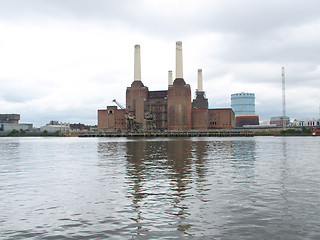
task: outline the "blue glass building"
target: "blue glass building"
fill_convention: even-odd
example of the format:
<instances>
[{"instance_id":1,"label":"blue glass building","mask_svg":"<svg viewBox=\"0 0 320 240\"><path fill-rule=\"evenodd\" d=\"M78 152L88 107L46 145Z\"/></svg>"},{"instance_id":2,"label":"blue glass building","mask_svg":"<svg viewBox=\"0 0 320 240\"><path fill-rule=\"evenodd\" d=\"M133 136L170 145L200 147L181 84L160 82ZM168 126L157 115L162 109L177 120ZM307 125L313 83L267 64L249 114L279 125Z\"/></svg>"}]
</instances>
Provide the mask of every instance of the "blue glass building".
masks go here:
<instances>
[{"instance_id":1,"label":"blue glass building","mask_svg":"<svg viewBox=\"0 0 320 240\"><path fill-rule=\"evenodd\" d=\"M255 115L255 94L253 93L246 93L242 92L240 93L236 93L231 95L231 107L234 112L236 116L239 115Z\"/></svg>"}]
</instances>

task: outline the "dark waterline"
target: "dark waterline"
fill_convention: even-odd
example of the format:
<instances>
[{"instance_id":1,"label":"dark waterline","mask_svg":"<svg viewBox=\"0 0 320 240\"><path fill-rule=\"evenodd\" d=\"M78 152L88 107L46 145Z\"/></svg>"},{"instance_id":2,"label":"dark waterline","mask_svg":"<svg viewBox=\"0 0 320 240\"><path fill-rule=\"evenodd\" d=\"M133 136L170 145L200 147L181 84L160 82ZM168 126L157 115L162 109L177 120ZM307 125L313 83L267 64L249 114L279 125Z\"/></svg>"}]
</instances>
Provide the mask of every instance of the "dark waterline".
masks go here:
<instances>
[{"instance_id":1,"label":"dark waterline","mask_svg":"<svg viewBox=\"0 0 320 240\"><path fill-rule=\"evenodd\" d=\"M195 138L173 139L79 138L0 138L0 239L320 239L320 137L254 137L252 138Z\"/></svg>"}]
</instances>

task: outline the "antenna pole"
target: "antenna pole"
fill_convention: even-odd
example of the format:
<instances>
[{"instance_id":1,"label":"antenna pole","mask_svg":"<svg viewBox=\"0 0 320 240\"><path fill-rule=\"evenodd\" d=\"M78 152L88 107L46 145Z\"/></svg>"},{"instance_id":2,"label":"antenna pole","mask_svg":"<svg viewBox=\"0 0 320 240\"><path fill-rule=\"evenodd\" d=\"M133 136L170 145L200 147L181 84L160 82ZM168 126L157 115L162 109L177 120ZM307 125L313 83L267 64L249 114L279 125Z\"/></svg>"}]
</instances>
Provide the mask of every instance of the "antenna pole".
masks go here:
<instances>
[{"instance_id":1,"label":"antenna pole","mask_svg":"<svg viewBox=\"0 0 320 240\"><path fill-rule=\"evenodd\" d=\"M285 69L286 68L282 67L282 109L283 123L283 127L287 126L286 125L286 119L285 121L286 113L285 98Z\"/></svg>"}]
</instances>

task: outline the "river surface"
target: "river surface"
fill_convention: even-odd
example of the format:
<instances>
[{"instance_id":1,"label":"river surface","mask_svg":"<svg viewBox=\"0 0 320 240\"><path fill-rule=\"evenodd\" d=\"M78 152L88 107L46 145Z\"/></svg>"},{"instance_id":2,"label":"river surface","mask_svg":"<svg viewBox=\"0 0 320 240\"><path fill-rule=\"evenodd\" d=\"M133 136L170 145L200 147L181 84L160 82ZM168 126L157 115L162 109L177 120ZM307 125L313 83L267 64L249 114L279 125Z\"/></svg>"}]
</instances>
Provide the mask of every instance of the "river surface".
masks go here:
<instances>
[{"instance_id":1,"label":"river surface","mask_svg":"<svg viewBox=\"0 0 320 240\"><path fill-rule=\"evenodd\" d=\"M320 239L320 137L261 137L239 138L160 138L146 139L108 138L33 138L0 138L0 239L194 239Z\"/></svg>"}]
</instances>

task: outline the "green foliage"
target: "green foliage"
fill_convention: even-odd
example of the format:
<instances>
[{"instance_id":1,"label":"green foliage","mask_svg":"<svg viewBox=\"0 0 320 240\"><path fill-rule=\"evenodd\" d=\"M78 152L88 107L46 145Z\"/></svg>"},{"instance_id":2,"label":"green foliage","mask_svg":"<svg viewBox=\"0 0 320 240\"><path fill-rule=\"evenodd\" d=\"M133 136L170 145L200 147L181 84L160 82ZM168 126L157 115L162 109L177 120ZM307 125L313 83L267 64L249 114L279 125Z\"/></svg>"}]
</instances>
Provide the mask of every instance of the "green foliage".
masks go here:
<instances>
[{"instance_id":1,"label":"green foliage","mask_svg":"<svg viewBox=\"0 0 320 240\"><path fill-rule=\"evenodd\" d=\"M305 127L302 127L302 129L298 128L300 129L295 129L291 128L289 129L283 130L280 132L282 136L283 135L311 135L312 131L312 130Z\"/></svg>"},{"instance_id":2,"label":"green foliage","mask_svg":"<svg viewBox=\"0 0 320 240\"><path fill-rule=\"evenodd\" d=\"M22 137L35 136L58 137L65 136L59 131L52 133L51 133L46 130L45 130L42 132L36 132L20 129L19 131L15 129L14 128L11 132L7 133L0 133L0 137L7 137L5 136L14 137L19 137L24 136Z\"/></svg>"},{"instance_id":3,"label":"green foliage","mask_svg":"<svg viewBox=\"0 0 320 240\"><path fill-rule=\"evenodd\" d=\"M61 136L61 132L59 131L53 132L55 133L50 133L46 130L44 130L41 134L41 136Z\"/></svg>"},{"instance_id":4,"label":"green foliage","mask_svg":"<svg viewBox=\"0 0 320 240\"><path fill-rule=\"evenodd\" d=\"M26 133L26 131L22 129L20 129L20 133L21 135L25 135Z\"/></svg>"},{"instance_id":5,"label":"green foliage","mask_svg":"<svg viewBox=\"0 0 320 240\"><path fill-rule=\"evenodd\" d=\"M48 136L48 131L46 130L45 129L42 133L43 136Z\"/></svg>"},{"instance_id":6,"label":"green foliage","mask_svg":"<svg viewBox=\"0 0 320 240\"><path fill-rule=\"evenodd\" d=\"M7 135L11 136L15 136L20 135L20 132L18 130L14 129Z\"/></svg>"},{"instance_id":7,"label":"green foliage","mask_svg":"<svg viewBox=\"0 0 320 240\"><path fill-rule=\"evenodd\" d=\"M290 134L291 135L300 135L301 134L301 130L299 129L285 129L287 130L283 130L282 129L281 134L286 135Z\"/></svg>"},{"instance_id":8,"label":"green foliage","mask_svg":"<svg viewBox=\"0 0 320 240\"><path fill-rule=\"evenodd\" d=\"M302 128L302 133L309 135L311 135L312 131L312 130L305 127Z\"/></svg>"}]
</instances>

